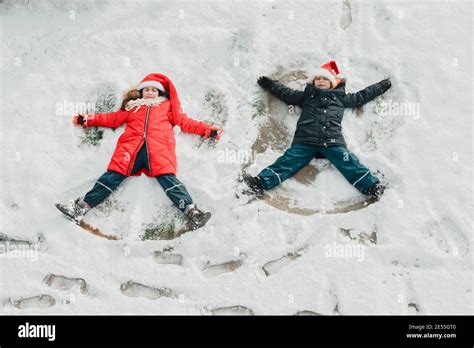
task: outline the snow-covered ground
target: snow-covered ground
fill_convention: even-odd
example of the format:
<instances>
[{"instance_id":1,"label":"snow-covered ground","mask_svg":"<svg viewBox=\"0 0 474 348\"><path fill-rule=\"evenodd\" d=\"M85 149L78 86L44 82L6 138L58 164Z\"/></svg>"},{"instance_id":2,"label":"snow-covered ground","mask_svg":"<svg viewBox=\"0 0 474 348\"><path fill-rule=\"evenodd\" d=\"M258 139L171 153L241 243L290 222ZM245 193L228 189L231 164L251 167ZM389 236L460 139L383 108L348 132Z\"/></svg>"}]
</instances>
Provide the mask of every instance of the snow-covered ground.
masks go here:
<instances>
[{"instance_id":1,"label":"snow-covered ground","mask_svg":"<svg viewBox=\"0 0 474 348\"><path fill-rule=\"evenodd\" d=\"M27 254L0 251L2 314L34 313L199 314L216 307L245 306L257 314L291 314L305 310L323 314L473 314L472 223L472 1L229 1L53 1L7 1L0 2L1 40L1 117L0 232L12 238L34 242ZM352 92L390 76L393 87L388 93L357 111L347 110L343 125L348 146L372 171L380 171L390 186L381 201L362 209L342 214L293 215L261 201L243 205L235 196L237 177L243 164L231 156L252 149L267 116L258 114L256 105L267 97L255 82L259 75L278 77L291 71L305 71L310 78L313 70L330 59L336 59L347 78L347 90ZM140 241L136 227L171 205L155 180L144 176L127 179L112 197L119 207L107 217L96 213L95 222L122 231L123 241L109 241L89 234L62 217L53 204L83 195L104 172L122 129L105 131L100 146L78 146L84 131L71 125L71 116L85 103L108 88L114 91L119 104L121 93L153 71L167 74L174 83L189 116L223 125L226 131L215 147L200 144L198 136L177 133L178 174L198 204L214 213L207 226L173 241ZM326 160L313 162L321 171L310 184L289 180L277 190L294 193L302 205L315 207L359 195ZM42 282L49 273L85 280L90 287L86 295L76 288L64 291ZM121 292L121 286L129 280L149 286L170 288L174 296L150 300L147 291ZM255 174L283 152L270 147L258 155L248 171ZM153 252L169 249L183 257L181 265L155 263ZM14 300L48 294L57 301L51 308L45 299L17 309ZM298 116L282 113L281 117L291 137ZM224 274L211 266L235 260Z\"/></svg>"}]
</instances>

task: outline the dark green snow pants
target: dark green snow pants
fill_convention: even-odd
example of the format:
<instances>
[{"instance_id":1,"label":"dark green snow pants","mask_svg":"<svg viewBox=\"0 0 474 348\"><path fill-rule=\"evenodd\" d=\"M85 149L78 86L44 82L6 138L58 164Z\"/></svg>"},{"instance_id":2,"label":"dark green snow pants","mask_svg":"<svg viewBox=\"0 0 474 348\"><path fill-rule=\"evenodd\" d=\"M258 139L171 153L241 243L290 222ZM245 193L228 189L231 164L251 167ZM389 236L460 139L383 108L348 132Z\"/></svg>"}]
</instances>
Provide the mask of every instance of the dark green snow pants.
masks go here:
<instances>
[{"instance_id":1,"label":"dark green snow pants","mask_svg":"<svg viewBox=\"0 0 474 348\"><path fill-rule=\"evenodd\" d=\"M322 155L330 161L341 173L348 181L352 185L361 192L366 194L369 187L375 184L379 183L379 179L370 173L370 170L359 161L357 157L342 146L334 146L328 147L303 144L293 144L288 150L271 165L261 171L258 175L260 178L264 189L267 190L273 188L292 176L305 166L318 154Z\"/></svg>"},{"instance_id":2,"label":"dark green snow pants","mask_svg":"<svg viewBox=\"0 0 474 348\"><path fill-rule=\"evenodd\" d=\"M108 197L108 196L128 177L117 172L111 171L107 171L99 178L92 189L85 195L84 200L90 207L95 207ZM166 194L178 209L184 212L186 208L186 206L193 203L193 201L184 184L173 174L164 174L155 177L164 190ZM136 173L142 168L149 168L146 146L145 143L139 151L132 169L132 174Z\"/></svg>"}]
</instances>

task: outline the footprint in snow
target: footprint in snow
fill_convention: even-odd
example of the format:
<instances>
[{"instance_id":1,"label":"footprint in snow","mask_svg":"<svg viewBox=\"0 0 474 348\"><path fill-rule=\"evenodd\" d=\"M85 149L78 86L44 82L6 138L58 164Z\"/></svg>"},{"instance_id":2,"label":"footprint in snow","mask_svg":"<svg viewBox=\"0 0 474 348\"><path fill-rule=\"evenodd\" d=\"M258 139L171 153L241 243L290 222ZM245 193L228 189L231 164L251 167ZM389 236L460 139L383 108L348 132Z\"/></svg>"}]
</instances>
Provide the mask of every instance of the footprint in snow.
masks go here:
<instances>
[{"instance_id":1,"label":"footprint in snow","mask_svg":"<svg viewBox=\"0 0 474 348\"><path fill-rule=\"evenodd\" d=\"M176 296L172 290L168 288L164 287L154 287L142 284L130 280L125 283L121 284L120 289L122 293L126 296L131 297L143 297L151 300L155 300L163 297L168 298L175 298Z\"/></svg>"},{"instance_id":2,"label":"footprint in snow","mask_svg":"<svg viewBox=\"0 0 474 348\"><path fill-rule=\"evenodd\" d=\"M89 286L85 280L81 278L70 278L65 276L52 274L48 274L43 281L44 284L54 289L64 291L70 291L74 292L78 291L80 294L87 295L89 291Z\"/></svg>"},{"instance_id":3,"label":"footprint in snow","mask_svg":"<svg viewBox=\"0 0 474 348\"><path fill-rule=\"evenodd\" d=\"M45 309L54 306L56 302L55 298L49 295L45 294L35 296L26 298L21 297L19 298L8 298L3 301L3 306L6 308L10 307L14 307L18 309Z\"/></svg>"},{"instance_id":4,"label":"footprint in snow","mask_svg":"<svg viewBox=\"0 0 474 348\"><path fill-rule=\"evenodd\" d=\"M204 313L214 315L254 315L254 311L244 306L239 305L235 305L235 306L222 307L210 308L204 308L203 311Z\"/></svg>"},{"instance_id":5,"label":"footprint in snow","mask_svg":"<svg viewBox=\"0 0 474 348\"><path fill-rule=\"evenodd\" d=\"M351 6L349 0L343 0L340 21L340 25L342 29L346 29L351 25L352 21L351 10Z\"/></svg>"}]
</instances>

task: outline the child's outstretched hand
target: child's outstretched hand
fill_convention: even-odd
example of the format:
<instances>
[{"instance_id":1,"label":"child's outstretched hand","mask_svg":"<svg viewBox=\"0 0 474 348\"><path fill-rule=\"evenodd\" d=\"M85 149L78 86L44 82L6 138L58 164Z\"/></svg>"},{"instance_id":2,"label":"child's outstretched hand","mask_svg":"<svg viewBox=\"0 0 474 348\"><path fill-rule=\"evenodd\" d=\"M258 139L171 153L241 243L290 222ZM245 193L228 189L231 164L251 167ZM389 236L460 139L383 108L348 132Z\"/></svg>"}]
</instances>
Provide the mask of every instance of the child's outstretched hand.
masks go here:
<instances>
[{"instance_id":1,"label":"child's outstretched hand","mask_svg":"<svg viewBox=\"0 0 474 348\"><path fill-rule=\"evenodd\" d=\"M382 90L382 93L385 93L391 86L391 82L389 78L385 79L379 82L380 85Z\"/></svg>"},{"instance_id":2,"label":"child's outstretched hand","mask_svg":"<svg viewBox=\"0 0 474 348\"><path fill-rule=\"evenodd\" d=\"M207 138L212 138L217 140L220 139L221 136L223 132L223 129L216 127L211 127L210 129L206 131L205 136Z\"/></svg>"},{"instance_id":3,"label":"child's outstretched hand","mask_svg":"<svg viewBox=\"0 0 474 348\"><path fill-rule=\"evenodd\" d=\"M262 88L266 89L270 88L273 82L273 80L268 77L264 76L260 76L257 80L257 82Z\"/></svg>"},{"instance_id":4,"label":"child's outstretched hand","mask_svg":"<svg viewBox=\"0 0 474 348\"><path fill-rule=\"evenodd\" d=\"M81 126L85 126L87 125L87 121L83 114L78 113L78 115L73 117L72 122L74 125Z\"/></svg>"}]
</instances>

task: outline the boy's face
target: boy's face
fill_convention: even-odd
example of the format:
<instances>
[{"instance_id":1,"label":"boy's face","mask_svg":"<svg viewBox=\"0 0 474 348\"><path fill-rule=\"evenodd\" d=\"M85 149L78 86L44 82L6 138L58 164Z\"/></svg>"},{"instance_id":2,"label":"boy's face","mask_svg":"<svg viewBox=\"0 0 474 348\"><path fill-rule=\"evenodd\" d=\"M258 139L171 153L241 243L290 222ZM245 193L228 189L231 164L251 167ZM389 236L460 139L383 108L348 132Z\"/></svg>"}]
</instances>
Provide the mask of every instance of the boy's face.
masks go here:
<instances>
[{"instance_id":1,"label":"boy's face","mask_svg":"<svg viewBox=\"0 0 474 348\"><path fill-rule=\"evenodd\" d=\"M147 99L151 98L151 99L159 97L158 96L158 89L155 87L144 87L142 91L143 95L143 98Z\"/></svg>"},{"instance_id":2,"label":"boy's face","mask_svg":"<svg viewBox=\"0 0 474 348\"><path fill-rule=\"evenodd\" d=\"M314 86L320 89L329 89L331 88L331 84L329 80L324 77L320 76L317 76L314 81Z\"/></svg>"}]
</instances>

